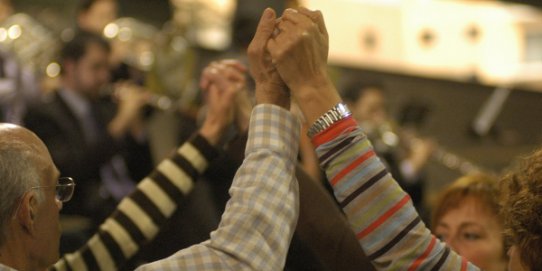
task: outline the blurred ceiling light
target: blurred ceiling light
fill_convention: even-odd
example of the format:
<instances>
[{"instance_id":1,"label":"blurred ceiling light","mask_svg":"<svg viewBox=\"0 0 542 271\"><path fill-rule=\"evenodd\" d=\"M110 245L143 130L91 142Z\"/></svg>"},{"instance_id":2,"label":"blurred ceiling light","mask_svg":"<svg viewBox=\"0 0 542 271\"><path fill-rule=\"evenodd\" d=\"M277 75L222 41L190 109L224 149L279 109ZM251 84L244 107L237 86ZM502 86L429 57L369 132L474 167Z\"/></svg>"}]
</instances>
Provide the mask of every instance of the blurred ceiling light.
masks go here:
<instances>
[{"instance_id":1,"label":"blurred ceiling light","mask_svg":"<svg viewBox=\"0 0 542 271\"><path fill-rule=\"evenodd\" d=\"M1 29L0 27L0 42L2 42L6 41L7 37L8 36L7 31L6 29L2 27Z\"/></svg>"},{"instance_id":2,"label":"blurred ceiling light","mask_svg":"<svg viewBox=\"0 0 542 271\"><path fill-rule=\"evenodd\" d=\"M115 23L111 23L107 24L103 31L104 36L110 39L112 39L116 37L119 33L119 26Z\"/></svg>"},{"instance_id":3,"label":"blurred ceiling light","mask_svg":"<svg viewBox=\"0 0 542 271\"><path fill-rule=\"evenodd\" d=\"M132 32L131 28L127 27L121 27L118 32L118 39L125 42L131 40L132 36Z\"/></svg>"},{"instance_id":4,"label":"blurred ceiling light","mask_svg":"<svg viewBox=\"0 0 542 271\"><path fill-rule=\"evenodd\" d=\"M142 66L147 68L148 69L151 67L154 62L154 54L150 51L146 51L142 53L141 54L139 57L139 62L141 65Z\"/></svg>"},{"instance_id":5,"label":"blurred ceiling light","mask_svg":"<svg viewBox=\"0 0 542 271\"><path fill-rule=\"evenodd\" d=\"M182 52L185 51L188 46L188 42L181 36L175 36L172 40L170 44L170 45L174 51L178 52Z\"/></svg>"},{"instance_id":6,"label":"blurred ceiling light","mask_svg":"<svg viewBox=\"0 0 542 271\"><path fill-rule=\"evenodd\" d=\"M232 6L232 1L228 0L215 0L214 3L217 7L222 8L230 8L231 4Z\"/></svg>"},{"instance_id":7,"label":"blurred ceiling light","mask_svg":"<svg viewBox=\"0 0 542 271\"><path fill-rule=\"evenodd\" d=\"M59 64L55 62L53 62L48 65L47 65L46 69L46 73L48 77L52 78L56 78L60 73L60 71L61 69Z\"/></svg>"},{"instance_id":8,"label":"blurred ceiling light","mask_svg":"<svg viewBox=\"0 0 542 271\"><path fill-rule=\"evenodd\" d=\"M10 26L8 30L8 37L13 40L14 40L20 37L22 33L22 31L21 27L17 24Z\"/></svg>"}]
</instances>

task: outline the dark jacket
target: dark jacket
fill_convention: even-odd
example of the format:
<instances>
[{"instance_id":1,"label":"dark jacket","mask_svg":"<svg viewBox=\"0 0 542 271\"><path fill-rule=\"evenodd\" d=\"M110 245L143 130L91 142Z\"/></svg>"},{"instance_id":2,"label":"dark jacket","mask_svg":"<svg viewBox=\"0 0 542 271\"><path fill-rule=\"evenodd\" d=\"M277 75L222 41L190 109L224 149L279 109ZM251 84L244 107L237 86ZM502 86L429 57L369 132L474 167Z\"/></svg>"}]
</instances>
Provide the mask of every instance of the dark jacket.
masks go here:
<instances>
[{"instance_id":1,"label":"dark jacket","mask_svg":"<svg viewBox=\"0 0 542 271\"><path fill-rule=\"evenodd\" d=\"M108 206L114 207L114 203L101 190L100 167L109 161L116 154L121 154L127 165L132 180L139 180L152 170L152 163L149 148L146 143L139 143L129 136L121 140L115 140L108 135L106 126L115 115L117 106L109 97L105 97L93 103L97 124L100 128L97 143L87 143L82 126L62 96L55 92L44 97L42 101L36 105L29 108L24 118L24 125L38 135L44 142L48 148L55 164L60 171L62 176L69 176L74 178L76 182L75 194L71 202L63 207L63 214L78 214L92 217L99 219L108 214Z\"/></svg>"}]
</instances>

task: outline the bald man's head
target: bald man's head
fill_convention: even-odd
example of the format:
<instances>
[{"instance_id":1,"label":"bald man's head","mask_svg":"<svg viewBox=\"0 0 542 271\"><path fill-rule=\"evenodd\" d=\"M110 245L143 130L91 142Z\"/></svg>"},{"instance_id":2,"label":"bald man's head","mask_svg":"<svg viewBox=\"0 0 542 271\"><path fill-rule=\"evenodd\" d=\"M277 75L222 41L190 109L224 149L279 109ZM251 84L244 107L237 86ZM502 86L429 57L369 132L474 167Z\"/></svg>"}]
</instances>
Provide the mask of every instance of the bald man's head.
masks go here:
<instances>
[{"instance_id":1,"label":"bald man's head","mask_svg":"<svg viewBox=\"0 0 542 271\"><path fill-rule=\"evenodd\" d=\"M40 185L44 175L50 174L50 170L56 170L53 163L50 155L44 143L31 131L23 127L14 124L0 123L0 246L6 238L6 225L12 217L20 197L31 187Z\"/></svg>"}]
</instances>

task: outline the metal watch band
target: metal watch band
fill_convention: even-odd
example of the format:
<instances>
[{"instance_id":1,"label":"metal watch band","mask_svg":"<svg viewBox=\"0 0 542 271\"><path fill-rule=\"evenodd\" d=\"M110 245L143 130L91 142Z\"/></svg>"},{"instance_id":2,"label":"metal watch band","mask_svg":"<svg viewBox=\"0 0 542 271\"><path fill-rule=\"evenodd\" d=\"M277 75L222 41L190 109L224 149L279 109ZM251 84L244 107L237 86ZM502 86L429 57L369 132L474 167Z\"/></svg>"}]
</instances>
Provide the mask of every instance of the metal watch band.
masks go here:
<instances>
[{"instance_id":1,"label":"metal watch band","mask_svg":"<svg viewBox=\"0 0 542 271\"><path fill-rule=\"evenodd\" d=\"M331 126L335 123L341 120L350 116L351 114L350 110L348 109L346 105L342 103L339 103L317 119L312 125L309 129L307 135L312 138L315 135L323 131Z\"/></svg>"}]
</instances>

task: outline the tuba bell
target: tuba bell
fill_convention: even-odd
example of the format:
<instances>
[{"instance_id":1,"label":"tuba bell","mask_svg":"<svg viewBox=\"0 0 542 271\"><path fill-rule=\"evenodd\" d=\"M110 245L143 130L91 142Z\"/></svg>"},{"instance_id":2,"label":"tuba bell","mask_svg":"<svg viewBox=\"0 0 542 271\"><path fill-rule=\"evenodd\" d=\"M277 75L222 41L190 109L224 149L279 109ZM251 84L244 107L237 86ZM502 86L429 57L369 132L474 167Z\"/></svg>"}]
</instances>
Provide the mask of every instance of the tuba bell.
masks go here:
<instances>
[{"instance_id":1,"label":"tuba bell","mask_svg":"<svg viewBox=\"0 0 542 271\"><path fill-rule=\"evenodd\" d=\"M0 48L4 51L13 54L20 64L24 67L40 74L45 74L47 67L53 59L59 44L50 30L46 28L37 21L28 15L23 13L19 13L9 16L5 21L0 24Z\"/></svg>"}]
</instances>

